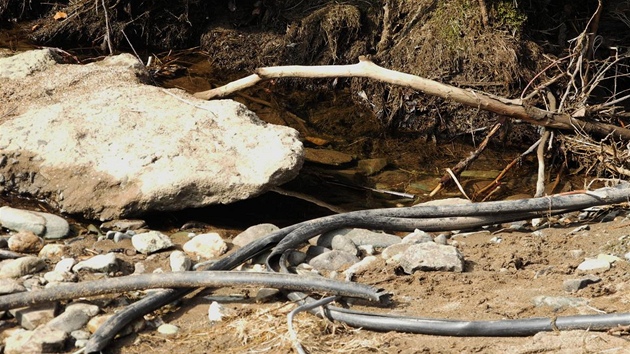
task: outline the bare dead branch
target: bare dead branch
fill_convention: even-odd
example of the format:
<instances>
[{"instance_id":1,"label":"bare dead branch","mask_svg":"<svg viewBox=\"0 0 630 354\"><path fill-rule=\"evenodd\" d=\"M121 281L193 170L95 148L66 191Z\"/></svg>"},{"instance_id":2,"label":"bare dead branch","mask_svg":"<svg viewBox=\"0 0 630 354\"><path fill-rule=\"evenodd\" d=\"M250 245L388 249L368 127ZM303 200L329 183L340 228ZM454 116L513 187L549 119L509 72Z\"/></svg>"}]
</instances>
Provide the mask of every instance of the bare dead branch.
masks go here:
<instances>
[{"instance_id":1,"label":"bare dead branch","mask_svg":"<svg viewBox=\"0 0 630 354\"><path fill-rule=\"evenodd\" d=\"M209 99L225 97L237 91L254 85L263 80L269 79L290 77L311 78L360 77L369 78L392 84L411 88L430 95L436 96L471 107L485 110L511 118L524 120L530 123L551 128L566 130L581 130L594 135L602 137L611 135L616 138L630 141L630 130L605 123L583 121L573 117L567 113L560 113L552 112L531 106L519 99L507 99L479 91L464 89L417 76L383 68L364 57L360 57L357 64L334 66L291 66L265 67L257 69L255 74L235 81L211 90L196 93L195 97L202 99Z\"/></svg>"}]
</instances>

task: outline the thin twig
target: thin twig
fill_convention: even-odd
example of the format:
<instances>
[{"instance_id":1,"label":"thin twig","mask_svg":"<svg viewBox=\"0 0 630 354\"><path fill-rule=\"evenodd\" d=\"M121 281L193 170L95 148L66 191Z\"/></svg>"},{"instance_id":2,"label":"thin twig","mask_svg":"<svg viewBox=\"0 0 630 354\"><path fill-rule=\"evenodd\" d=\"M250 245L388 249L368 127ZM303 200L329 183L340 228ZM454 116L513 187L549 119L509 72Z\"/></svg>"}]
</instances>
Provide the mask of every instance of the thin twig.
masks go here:
<instances>
[{"instance_id":1,"label":"thin twig","mask_svg":"<svg viewBox=\"0 0 630 354\"><path fill-rule=\"evenodd\" d=\"M112 45L111 33L110 28L108 16L107 8L105 4L105 0L101 0L101 3L103 8L105 21L106 31L106 39L105 39L107 43L110 55L113 55L114 53Z\"/></svg>"}]
</instances>

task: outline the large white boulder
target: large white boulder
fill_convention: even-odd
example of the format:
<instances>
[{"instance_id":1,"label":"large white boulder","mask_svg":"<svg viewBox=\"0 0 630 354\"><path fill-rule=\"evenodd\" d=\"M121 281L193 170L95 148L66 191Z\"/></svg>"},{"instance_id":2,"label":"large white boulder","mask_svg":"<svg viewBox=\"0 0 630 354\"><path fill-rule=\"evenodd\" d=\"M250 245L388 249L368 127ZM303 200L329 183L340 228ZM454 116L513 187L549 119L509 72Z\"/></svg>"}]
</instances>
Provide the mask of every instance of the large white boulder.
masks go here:
<instances>
[{"instance_id":1,"label":"large white boulder","mask_svg":"<svg viewBox=\"0 0 630 354\"><path fill-rule=\"evenodd\" d=\"M0 182L0 191L23 193L47 200L64 212L81 214L89 218L109 219L136 215L155 210L176 210L237 201L257 195L296 176L303 162L303 148L296 131L290 128L264 123L244 106L231 100L201 101L179 90L168 90L143 84L144 70L134 57L124 54L86 65L44 65L41 69L25 66L31 73L25 76L16 75L15 58L0 59L0 78L6 70L19 79L0 79ZM10 60L10 70L2 69L5 60ZM41 54L47 58L52 55L44 50Z\"/></svg>"}]
</instances>

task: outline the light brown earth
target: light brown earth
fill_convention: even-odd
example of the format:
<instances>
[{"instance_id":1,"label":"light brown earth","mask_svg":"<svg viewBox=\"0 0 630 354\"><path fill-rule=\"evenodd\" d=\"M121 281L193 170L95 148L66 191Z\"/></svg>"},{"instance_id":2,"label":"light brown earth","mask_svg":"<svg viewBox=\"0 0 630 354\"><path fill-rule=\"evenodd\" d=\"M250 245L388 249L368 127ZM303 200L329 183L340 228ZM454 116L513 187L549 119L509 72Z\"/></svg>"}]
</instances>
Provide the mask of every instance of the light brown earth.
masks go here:
<instances>
[{"instance_id":1,"label":"light brown earth","mask_svg":"<svg viewBox=\"0 0 630 354\"><path fill-rule=\"evenodd\" d=\"M534 235L530 232L484 232L452 236L448 243L455 243L467 260L464 273L421 272L410 275L401 274L395 267L379 261L367 271L357 276L356 281L385 289L393 294L393 305L384 308L365 306L354 307L365 311L447 319L478 320L516 319L534 317L552 318L567 315L629 312L630 304L629 263L625 260L616 261L610 271L582 273L575 268L587 257L595 257L601 253L622 256L630 250L629 219L619 215L614 221L589 223L590 230L569 234L578 224L540 229L541 235ZM180 327L179 334L167 337L150 328L117 340L109 352L120 353L172 352L177 353L292 353L285 315L296 306L282 299L258 305L253 299L258 289L245 289L222 289L215 292L205 290L192 299L185 300L181 306L158 312L164 321ZM301 343L312 353L605 353L630 353L630 342L625 334L582 331L542 333L527 337L447 337L400 333L381 333L349 327L302 313L294 321ZM539 295L580 297L587 300L589 305L555 311L551 307L535 307L531 299ZM142 261L149 272L158 267L168 269L168 251L152 256L118 254L127 266ZM93 234L71 244L74 256L85 255L85 248L101 252L131 245L96 242ZM233 311L233 316L212 325L208 320L208 308L211 302L220 296L232 296L234 301L218 300ZM563 281L587 274L596 274L602 280L571 295L563 290ZM238 230L210 228L228 238L236 234ZM577 258L572 255L572 250L581 250L585 253ZM489 242L492 237L500 237L503 241L497 244ZM186 240L176 237L174 241L181 245ZM107 312L115 311L108 307Z\"/></svg>"}]
</instances>

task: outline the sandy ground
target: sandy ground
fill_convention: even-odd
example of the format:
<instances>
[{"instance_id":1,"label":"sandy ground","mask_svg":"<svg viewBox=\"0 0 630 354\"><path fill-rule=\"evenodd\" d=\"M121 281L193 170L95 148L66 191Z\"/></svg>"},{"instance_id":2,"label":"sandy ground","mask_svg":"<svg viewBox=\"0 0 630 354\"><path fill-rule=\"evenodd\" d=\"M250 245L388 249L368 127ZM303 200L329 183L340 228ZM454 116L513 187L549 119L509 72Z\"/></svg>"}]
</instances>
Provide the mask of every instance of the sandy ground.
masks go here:
<instances>
[{"instance_id":1,"label":"sandy ground","mask_svg":"<svg viewBox=\"0 0 630 354\"><path fill-rule=\"evenodd\" d=\"M601 253L622 256L630 249L629 222L624 216L618 216L614 221L589 223L590 229L571 234L577 223L553 228L543 228L537 235L530 232L481 232L465 235L454 235L448 242L456 244L466 258L466 270L462 273L436 272L421 272L405 276L393 266L380 261L355 278L357 282L380 287L393 294L393 304L387 307L357 306L353 308L382 313L446 319L479 320L519 319L533 317L551 318L570 315L628 312L630 299L629 268L628 260L618 260L609 270L600 272L583 272L576 269L585 257L595 257ZM296 305L281 299L275 302L257 304L254 299L257 289L240 289L202 290L196 297L185 300L180 306L159 312L164 321L180 327L179 334L165 337L150 328L120 339L108 351L115 353L177 352L182 353L256 353L263 352L288 353L292 351L286 316ZM400 333L381 333L349 327L318 318L310 314L300 313L294 321L300 342L312 353L581 353L630 353L628 338L623 332L595 332L586 330L542 333L527 337L453 337ZM556 309L546 306L535 306L533 299L539 295L582 298L586 300L586 305ZM563 290L563 281L580 277L589 274L596 274L602 280L571 294ZM219 299L232 315L221 322L210 323L207 318L209 303ZM168 257L164 253L144 262L148 271L158 267L168 268ZM128 260L131 264L146 256L136 255ZM235 230L222 230L228 238ZM489 242L494 236L502 240L498 243ZM84 241L74 244L78 249ZM582 256L574 250L583 250Z\"/></svg>"}]
</instances>

